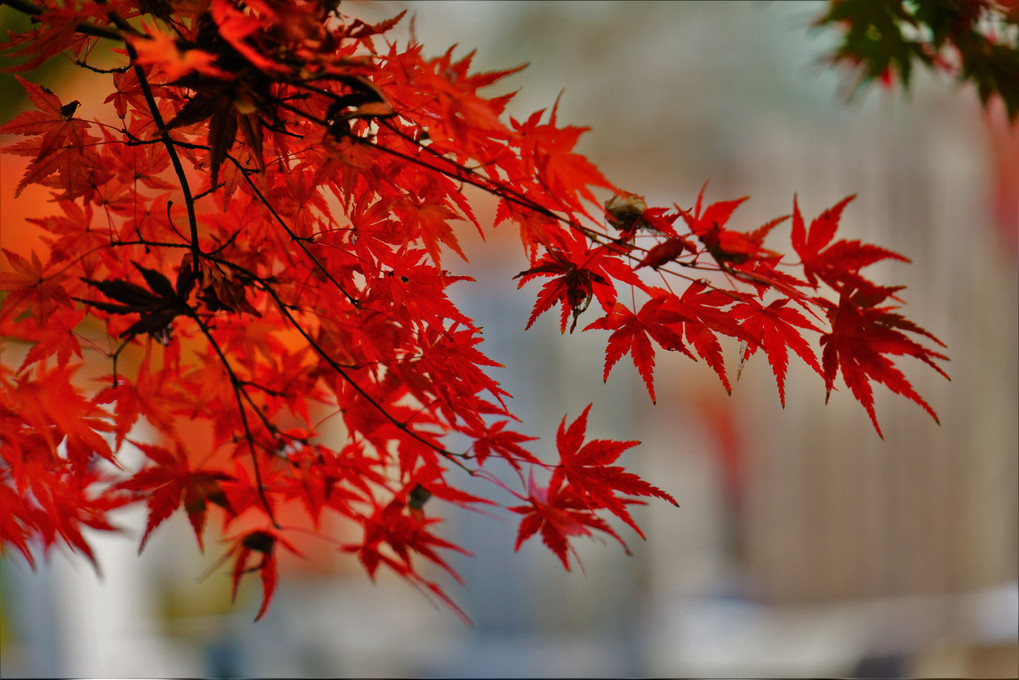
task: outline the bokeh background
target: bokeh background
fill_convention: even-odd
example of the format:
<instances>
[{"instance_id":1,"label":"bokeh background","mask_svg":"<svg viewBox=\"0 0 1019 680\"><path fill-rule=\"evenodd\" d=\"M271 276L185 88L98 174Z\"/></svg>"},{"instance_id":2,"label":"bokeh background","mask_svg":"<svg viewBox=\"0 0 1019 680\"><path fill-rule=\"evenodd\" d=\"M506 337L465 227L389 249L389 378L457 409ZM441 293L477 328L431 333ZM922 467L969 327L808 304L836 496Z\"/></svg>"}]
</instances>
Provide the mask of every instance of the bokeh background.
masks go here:
<instances>
[{"instance_id":1,"label":"bokeh background","mask_svg":"<svg viewBox=\"0 0 1019 680\"><path fill-rule=\"evenodd\" d=\"M496 370L527 430L550 441L560 418L592 403L592 436L643 440L625 462L681 501L680 509L658 502L636 511L649 541L628 534L632 557L610 544L580 544L584 570L567 573L536 540L513 553L513 520L448 511L447 535L476 554L453 562L467 584L449 592L475 622L470 628L399 579L382 577L374 586L350 557L330 552L285 564L276 600L263 621L251 624L261 592L249 582L233 608L229 603L229 576L222 571L198 580L219 555L214 542L202 557L183 517L171 519L136 556L144 509L120 516L128 535L95 537L102 579L84 562L57 550L33 573L17 554L0 557L0 649L4 676L150 677L217 676L903 676L1014 677L1019 673L1019 493L1019 284L1019 133L996 107L982 109L973 90L920 72L909 95L877 90L847 102L844 76L822 62L836 36L809 29L824 3L410 2L417 37L434 56L458 42L457 55L477 47L474 65L483 71L531 63L507 82L519 91L509 110L519 118L559 102L559 120L591 127L580 147L612 180L659 205L691 205L705 179L709 201L752 196L733 216L735 226L749 229L790 210L794 194L808 219L852 192L860 194L844 213L841 233L901 251L914 261L873 268L881 283L906 283L907 314L948 344L950 383L922 366L905 365L908 377L942 417L939 427L913 404L878 387L877 410L886 438L877 438L863 409L842 390L825 405L823 383L805 367L792 366L783 410L767 362L753 358L729 397L707 366L659 354L655 406L626 360L601 384L605 333L561 335L551 315L523 332L536 289L517 290L511 277L525 267L517 237L505 226L484 244L464 232L474 284L461 286L457 298L485 329L487 353L508 367ZM28 248L23 216L46 211L44 192L12 200L21 161L4 154L0 184L0 246ZM56 67L37 76L66 99L87 99L89 87ZM408 3L345 1L341 9L370 21L392 16ZM9 77L0 84L4 121L21 105ZM734 374L735 345L726 357Z\"/></svg>"}]
</instances>

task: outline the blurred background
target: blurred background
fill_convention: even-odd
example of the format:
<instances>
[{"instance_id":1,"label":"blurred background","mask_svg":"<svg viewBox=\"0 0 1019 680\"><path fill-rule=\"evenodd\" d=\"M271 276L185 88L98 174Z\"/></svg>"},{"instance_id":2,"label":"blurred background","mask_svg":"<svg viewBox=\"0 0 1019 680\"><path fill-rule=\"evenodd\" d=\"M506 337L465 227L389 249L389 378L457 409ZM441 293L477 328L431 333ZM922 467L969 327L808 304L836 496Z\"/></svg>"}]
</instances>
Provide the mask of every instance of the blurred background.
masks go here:
<instances>
[{"instance_id":1,"label":"blurred background","mask_svg":"<svg viewBox=\"0 0 1019 680\"><path fill-rule=\"evenodd\" d=\"M707 366L659 353L655 406L626 359L602 385L605 333L561 335L551 314L524 333L536 286L518 292L511 277L526 266L515 234L504 226L484 244L463 232L476 284L458 286L458 299L486 330L486 352L508 368L496 371L527 431L550 441L564 413L573 418L592 400L591 437L643 440L624 463L680 500L680 508L657 502L635 512L648 540L626 533L633 557L608 544L580 543L584 569L568 573L536 539L514 554L515 521L449 510L446 535L476 554L452 561L467 583L448 590L475 623L470 627L399 579L382 577L374 586L351 557L331 554L285 564L277 596L265 620L252 624L261 591L249 582L232 608L225 571L198 580L219 555L214 542L202 557L184 517L175 517L136 555L144 508L120 517L133 536L95 536L103 577L58 549L33 573L17 554L0 558L0 647L4 676L150 677L189 676L858 676L1016 677L1019 672L1019 471L1019 257L1019 130L1006 126L1001 109L982 110L974 91L920 72L909 96L877 90L847 103L844 77L822 63L836 36L809 30L824 3L490 2L343 2L344 11L373 22L410 6L418 38L434 56L458 42L457 55L478 48L474 66L485 71L531 62L507 87L520 90L509 109L518 118L559 101L559 121L592 127L579 147L613 180L657 205L691 205L706 179L708 201L752 196L733 216L733 228L750 229L791 210L794 193L807 219L854 192L839 233L903 252L914 261L872 268L879 283L906 284L907 315L948 344L950 383L922 366L904 364L906 375L940 415L939 427L918 406L877 388L877 411L886 438L876 436L864 410L843 389L825 405L823 382L803 366L791 366L784 411L764 357L752 358L730 397ZM39 196L10 201L21 171L4 155L0 239L7 248L21 237L23 212L46 211ZM66 100L84 97L74 79L55 70L39 76ZM17 91L6 79L0 99L10 108ZM726 347L731 375L738 349Z\"/></svg>"}]
</instances>

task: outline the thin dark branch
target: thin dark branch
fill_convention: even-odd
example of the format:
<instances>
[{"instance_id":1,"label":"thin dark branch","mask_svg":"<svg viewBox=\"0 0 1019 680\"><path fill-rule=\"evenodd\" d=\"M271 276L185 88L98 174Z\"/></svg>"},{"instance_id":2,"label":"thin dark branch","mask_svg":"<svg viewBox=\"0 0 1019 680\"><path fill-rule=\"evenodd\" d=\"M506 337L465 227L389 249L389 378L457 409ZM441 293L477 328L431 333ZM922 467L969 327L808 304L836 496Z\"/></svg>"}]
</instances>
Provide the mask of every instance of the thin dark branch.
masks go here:
<instances>
[{"instance_id":1,"label":"thin dark branch","mask_svg":"<svg viewBox=\"0 0 1019 680\"><path fill-rule=\"evenodd\" d=\"M335 278L332 274L307 247L304 242L306 239L295 234L286 222L278 213L246 173L242 173L243 178L255 195L289 236L308 257L316 267L348 300L356 308L360 308L360 301L348 292ZM231 162L238 163L234 158L230 157Z\"/></svg>"},{"instance_id":2,"label":"thin dark branch","mask_svg":"<svg viewBox=\"0 0 1019 680\"><path fill-rule=\"evenodd\" d=\"M95 73L104 75L124 73L130 69L130 66L126 66L109 68L101 68L95 67L83 61L75 60L74 64L79 67Z\"/></svg>"},{"instance_id":3,"label":"thin dark branch","mask_svg":"<svg viewBox=\"0 0 1019 680\"><path fill-rule=\"evenodd\" d=\"M234 269L255 281L274 301L277 307L290 323L302 336L317 355L324 361L373 407L403 432L450 460L472 474L472 470L463 465L458 459L465 455L447 450L429 441L392 415L384 406L379 403L347 373L348 369L359 368L355 366L344 366L331 357L317 342L291 313L287 304L282 301L270 283L244 267L229 261L213 257L208 259Z\"/></svg>"},{"instance_id":4,"label":"thin dark branch","mask_svg":"<svg viewBox=\"0 0 1019 680\"><path fill-rule=\"evenodd\" d=\"M274 527L279 528L271 506L265 492L265 487L262 480L257 453L255 447L254 436L247 418L246 410L242 398L242 388L243 382L237 376L227 358L213 336L210 328L201 319L196 313L188 314L196 323L218 356L229 377L234 394L252 461L257 489L259 497ZM250 402L250 398L245 394L246 399Z\"/></svg>"},{"instance_id":5,"label":"thin dark branch","mask_svg":"<svg viewBox=\"0 0 1019 680\"><path fill-rule=\"evenodd\" d=\"M154 122L159 130L161 139L167 151L183 192L187 210L190 230L193 265L196 275L200 274L201 262L201 251L198 236L197 220L193 198L185 172L175 147L175 142L166 129L157 105L143 69L135 64L134 69ZM137 53L130 43L126 43L128 54L132 61L137 60Z\"/></svg>"}]
</instances>

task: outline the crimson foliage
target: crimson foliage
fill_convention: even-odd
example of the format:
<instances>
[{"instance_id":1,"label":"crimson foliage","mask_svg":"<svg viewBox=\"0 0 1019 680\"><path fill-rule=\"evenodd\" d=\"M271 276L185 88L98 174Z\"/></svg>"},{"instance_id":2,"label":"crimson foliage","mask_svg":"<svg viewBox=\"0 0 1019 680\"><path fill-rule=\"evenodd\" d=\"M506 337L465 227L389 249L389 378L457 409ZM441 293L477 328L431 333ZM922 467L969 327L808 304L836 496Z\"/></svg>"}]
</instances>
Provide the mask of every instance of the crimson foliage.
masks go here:
<instances>
[{"instance_id":1,"label":"crimson foliage","mask_svg":"<svg viewBox=\"0 0 1019 680\"><path fill-rule=\"evenodd\" d=\"M634 442L587 439L588 412L560 426L551 457L532 448L489 373L480 330L448 297L448 288L467 284L456 272L456 222L472 224L481 234L502 223L519 231L524 251L518 285L541 282L529 322L557 307L561 329L609 330L603 378L628 354L654 401L655 353L667 350L705 361L731 391L721 339L741 342L740 362L760 351L772 367L782 403L790 358L805 362L832 391L839 373L879 430L871 387L878 382L935 413L911 388L894 361L909 355L940 371L936 338L895 312L899 287L876 284L862 272L870 265L902 255L835 235L849 196L807 223L794 200L792 213L746 231L732 225L742 199L707 202L702 189L692 206L653 207L611 182L574 148L585 129L559 123L555 107L518 121L503 114L511 95L485 97L479 91L516 71L471 72L471 56L426 58L420 44L399 45L385 37L402 16L373 25L343 14L333 2L264 0L47 0L13 5L32 16L33 27L9 40L8 54L29 70L61 53L88 69L100 43L112 41L121 64L108 71L109 95L94 112L21 78L34 107L1 126L0 133L24 138L6 149L30 159L17 191L36 183L52 190L54 215L34 221L47 235L46 253L5 253L9 269L0 275L0 338L26 350L19 365L0 363L0 542L34 562L32 545L62 543L93 557L83 528L113 530L108 513L127 504L145 503L149 516L141 544L178 509L188 515L200 548L210 515L220 518L234 584L257 571L264 589L260 618L273 596L280 550L295 551L293 531L317 531L328 514L360 526L360 541L341 545L372 575L387 568L453 604L421 568L427 561L452 573L445 554L464 549L441 537L429 498L468 508L501 504L457 488L469 475L488 480L520 522L517 545L537 534L568 570L575 537L604 533L626 545L608 520L612 516L643 536L627 507L646 498L675 499L617 464ZM496 225L481 224L463 190L469 184L497 200ZM87 353L109 366L98 388L75 378ZM776 228L791 217L793 262L772 247ZM346 439L324 438L320 425L329 415L343 421ZM501 463L515 471L520 485L511 489L488 470ZM139 468L122 463L129 443L145 456ZM159 434L147 443L131 439L142 421ZM304 515L301 527L279 519L293 505ZM209 436L199 444L184 434L204 422ZM453 451L446 443L453 432L470 445Z\"/></svg>"}]
</instances>

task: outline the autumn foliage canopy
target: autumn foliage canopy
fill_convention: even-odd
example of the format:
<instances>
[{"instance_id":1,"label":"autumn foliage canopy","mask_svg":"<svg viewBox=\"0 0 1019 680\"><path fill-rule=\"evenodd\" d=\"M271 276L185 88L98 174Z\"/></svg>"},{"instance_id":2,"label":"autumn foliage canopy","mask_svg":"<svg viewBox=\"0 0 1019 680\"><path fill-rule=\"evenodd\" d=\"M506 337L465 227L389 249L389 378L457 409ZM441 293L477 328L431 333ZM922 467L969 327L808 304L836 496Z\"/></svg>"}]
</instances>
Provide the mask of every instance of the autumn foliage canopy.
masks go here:
<instances>
[{"instance_id":1,"label":"autumn foliage canopy","mask_svg":"<svg viewBox=\"0 0 1019 680\"><path fill-rule=\"evenodd\" d=\"M21 78L33 107L0 126L11 142L4 152L29 159L17 191L35 183L52 191L52 215L34 221L46 233L46 250L23 255L5 249L0 279L0 544L34 564L36 548L62 544L93 558L85 530L116 530L110 512L129 504L145 504L149 515L140 547L173 513L186 513L201 548L210 523L220 531L234 584L255 573L264 587L260 618L274 595L279 552L294 549L294 531L320 531L328 514L357 525L359 540L339 543L372 576L387 568L454 605L422 567L429 562L452 573L447 555L465 549L443 538L436 503L508 512L520 522L516 546L536 535L569 570L576 538L604 534L626 547L623 531L642 534L629 509L651 498L676 503L668 493L623 468L621 459L637 442L591 438L587 411L564 417L552 444L536 443L506 406L507 394L489 374L480 328L448 297L449 287L471 285L456 269L463 255L454 225L517 230L523 247L516 284L536 299L527 326L549 311L563 330L593 332L605 338L604 378L622 361L632 363L654 402L656 354L670 351L704 363L730 391L735 365L762 354L771 367L782 404L790 360L809 365L830 393L844 384L881 434L872 389L879 383L937 417L896 364L910 357L943 374L939 340L899 312L901 287L871 280L868 266L904 255L839 235L852 195L817 215L804 215L792 196L790 213L759 225L739 225L737 210L745 198L714 200L706 187L659 207L615 184L574 148L584 130L559 121L555 106L518 121L503 114L511 95L487 97L483 89L519 70L473 73L470 55L427 57L421 45L386 37L403 15L374 25L346 15L330 0L40 0L8 3L32 17L32 29L8 37L9 66L27 71L60 54L86 69L101 45L119 54L119 66L105 69L109 94L95 111ZM495 225L479 222L464 189L497 202ZM75 375L86 358L107 366L103 380L89 383ZM492 482L491 499L461 490L468 476ZM324 421L342 421L345 439L320 433ZM182 435L203 423L208 438L199 446ZM301 508L303 525L279 519L284 508ZM515 487L490 471L498 465L515 471Z\"/></svg>"}]
</instances>

